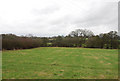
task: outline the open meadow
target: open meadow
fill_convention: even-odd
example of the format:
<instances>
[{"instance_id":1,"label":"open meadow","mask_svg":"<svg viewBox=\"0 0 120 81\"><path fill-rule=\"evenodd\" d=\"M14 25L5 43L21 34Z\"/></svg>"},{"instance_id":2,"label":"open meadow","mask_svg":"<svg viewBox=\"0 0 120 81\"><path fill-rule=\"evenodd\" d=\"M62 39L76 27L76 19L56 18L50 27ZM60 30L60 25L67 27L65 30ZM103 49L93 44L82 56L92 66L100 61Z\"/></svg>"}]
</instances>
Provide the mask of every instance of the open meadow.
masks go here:
<instances>
[{"instance_id":1,"label":"open meadow","mask_svg":"<svg viewBox=\"0 0 120 81\"><path fill-rule=\"evenodd\" d=\"M6 50L2 52L2 74L3 79L114 79L118 78L118 50L116 49L99 49L81 48L74 48L56 47L41 47L39 48L30 49L18 50L9 50L11 51Z\"/></svg>"}]
</instances>

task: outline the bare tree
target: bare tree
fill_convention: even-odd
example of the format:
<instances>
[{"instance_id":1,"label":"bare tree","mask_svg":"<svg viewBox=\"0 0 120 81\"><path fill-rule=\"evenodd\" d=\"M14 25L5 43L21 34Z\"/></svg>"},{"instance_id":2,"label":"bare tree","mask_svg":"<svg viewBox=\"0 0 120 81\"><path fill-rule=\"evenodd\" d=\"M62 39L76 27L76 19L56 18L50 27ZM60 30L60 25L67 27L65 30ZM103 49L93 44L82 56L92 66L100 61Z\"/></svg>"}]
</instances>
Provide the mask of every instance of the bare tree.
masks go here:
<instances>
[{"instance_id":1,"label":"bare tree","mask_svg":"<svg viewBox=\"0 0 120 81\"><path fill-rule=\"evenodd\" d=\"M71 32L70 35L73 37L81 37L79 36L86 37L90 37L94 35L95 34L91 31L86 29L76 29L76 30Z\"/></svg>"}]
</instances>

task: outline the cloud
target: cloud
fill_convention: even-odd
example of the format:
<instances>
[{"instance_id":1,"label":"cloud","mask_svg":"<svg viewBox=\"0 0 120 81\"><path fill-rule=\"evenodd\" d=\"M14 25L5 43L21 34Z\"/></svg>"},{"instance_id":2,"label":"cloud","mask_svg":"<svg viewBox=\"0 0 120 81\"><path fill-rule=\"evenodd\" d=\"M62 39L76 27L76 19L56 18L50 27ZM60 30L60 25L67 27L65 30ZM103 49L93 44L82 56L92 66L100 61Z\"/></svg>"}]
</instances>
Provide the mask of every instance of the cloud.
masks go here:
<instances>
[{"instance_id":1,"label":"cloud","mask_svg":"<svg viewBox=\"0 0 120 81\"><path fill-rule=\"evenodd\" d=\"M32 11L34 15L44 15L51 14L59 10L60 8L56 5L50 5L52 6L48 6L44 8L40 9L33 9L33 11Z\"/></svg>"},{"instance_id":2,"label":"cloud","mask_svg":"<svg viewBox=\"0 0 120 81\"><path fill-rule=\"evenodd\" d=\"M62 35L66 35L70 33L72 31L79 28L82 29L89 29L95 33L95 34L104 33L108 32L112 30L116 30L117 32L118 17L118 13L117 15L118 9L117 0L116 1L116 2L112 0L71 0L28 0L22 0L18 1L14 0L9 1L9 0L0 1L0 33L13 33L19 35L24 35L30 33L34 35L41 36L49 36Z\"/></svg>"}]
</instances>

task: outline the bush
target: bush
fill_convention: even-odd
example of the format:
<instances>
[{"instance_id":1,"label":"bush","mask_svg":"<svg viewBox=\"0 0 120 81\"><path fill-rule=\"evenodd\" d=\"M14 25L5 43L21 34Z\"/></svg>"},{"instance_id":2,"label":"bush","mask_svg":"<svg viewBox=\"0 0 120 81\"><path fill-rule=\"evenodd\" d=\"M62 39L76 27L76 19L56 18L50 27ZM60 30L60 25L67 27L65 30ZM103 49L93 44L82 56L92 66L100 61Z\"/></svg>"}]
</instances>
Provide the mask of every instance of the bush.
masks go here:
<instances>
[{"instance_id":1,"label":"bush","mask_svg":"<svg viewBox=\"0 0 120 81\"><path fill-rule=\"evenodd\" d=\"M103 48L106 49L108 48L108 45L106 44L104 44Z\"/></svg>"},{"instance_id":2,"label":"bush","mask_svg":"<svg viewBox=\"0 0 120 81\"><path fill-rule=\"evenodd\" d=\"M87 44L82 44L82 48L83 46L85 49L86 45Z\"/></svg>"}]
</instances>

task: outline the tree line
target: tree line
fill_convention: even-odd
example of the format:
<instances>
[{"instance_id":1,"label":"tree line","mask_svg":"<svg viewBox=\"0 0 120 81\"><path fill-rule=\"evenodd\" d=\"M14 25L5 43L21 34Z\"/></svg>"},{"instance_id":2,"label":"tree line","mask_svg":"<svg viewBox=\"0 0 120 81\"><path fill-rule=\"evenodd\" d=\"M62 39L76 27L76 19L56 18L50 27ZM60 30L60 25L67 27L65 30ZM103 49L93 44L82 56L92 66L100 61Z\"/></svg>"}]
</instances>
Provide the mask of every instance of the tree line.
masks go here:
<instances>
[{"instance_id":1,"label":"tree line","mask_svg":"<svg viewBox=\"0 0 120 81\"><path fill-rule=\"evenodd\" d=\"M69 34L65 36L61 36L47 37L37 37L30 35L32 36L17 36L13 34L2 34L2 49L8 50L19 49L27 49L39 47L75 47L92 48L98 48L111 49L115 49L119 48L120 38L117 34L117 32L115 31L111 31L107 33L102 33L98 35L94 35L94 33L92 31L84 29L78 29L74 31L73 31Z\"/></svg>"}]
</instances>

